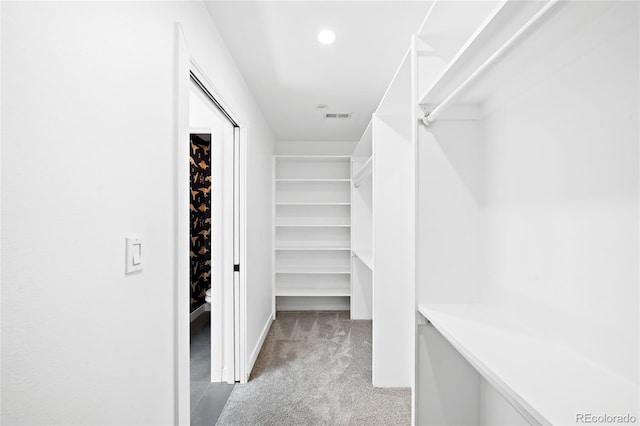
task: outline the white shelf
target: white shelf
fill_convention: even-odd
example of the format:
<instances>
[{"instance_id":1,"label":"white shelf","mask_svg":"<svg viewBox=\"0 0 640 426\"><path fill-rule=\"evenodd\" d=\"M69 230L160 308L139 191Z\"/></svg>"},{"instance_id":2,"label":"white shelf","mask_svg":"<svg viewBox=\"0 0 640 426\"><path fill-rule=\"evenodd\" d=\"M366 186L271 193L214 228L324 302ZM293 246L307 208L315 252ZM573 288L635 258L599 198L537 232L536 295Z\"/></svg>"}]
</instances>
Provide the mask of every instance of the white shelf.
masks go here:
<instances>
[{"instance_id":1,"label":"white shelf","mask_svg":"<svg viewBox=\"0 0 640 426\"><path fill-rule=\"evenodd\" d=\"M288 296L311 297L317 297L338 296L342 297L346 296L350 296L350 289L346 288L316 288L312 289L306 288L276 288L275 296Z\"/></svg>"},{"instance_id":2,"label":"white shelf","mask_svg":"<svg viewBox=\"0 0 640 426\"><path fill-rule=\"evenodd\" d=\"M349 228L352 226L348 224L291 224L287 224L285 225L276 225L276 228Z\"/></svg>"},{"instance_id":3,"label":"white shelf","mask_svg":"<svg viewBox=\"0 0 640 426\"><path fill-rule=\"evenodd\" d=\"M329 161L342 160L347 161L351 158L349 155L274 155L273 157L277 159L282 159L286 160L289 159L299 161Z\"/></svg>"},{"instance_id":4,"label":"white shelf","mask_svg":"<svg viewBox=\"0 0 640 426\"><path fill-rule=\"evenodd\" d=\"M336 206L341 205L346 206L352 204L349 202L317 202L319 203L313 202L276 202L275 205L284 205L301 206L305 205L310 206L314 205L331 206L331 205Z\"/></svg>"},{"instance_id":5,"label":"white shelf","mask_svg":"<svg viewBox=\"0 0 640 426\"><path fill-rule=\"evenodd\" d=\"M309 182L333 182L331 183L338 182L350 182L350 179L328 179L330 178L325 179L323 178L313 179L309 178L311 179L275 179L276 182L285 182L294 183L298 182L302 183Z\"/></svg>"},{"instance_id":6,"label":"white shelf","mask_svg":"<svg viewBox=\"0 0 640 426\"><path fill-rule=\"evenodd\" d=\"M370 156L362 166L353 175L352 182L357 185L364 179L372 176L373 160L373 156Z\"/></svg>"},{"instance_id":7,"label":"white shelf","mask_svg":"<svg viewBox=\"0 0 640 426\"><path fill-rule=\"evenodd\" d=\"M352 249L349 247L276 247L275 250L278 251L349 251Z\"/></svg>"},{"instance_id":8,"label":"white shelf","mask_svg":"<svg viewBox=\"0 0 640 426\"><path fill-rule=\"evenodd\" d=\"M495 308L483 305L419 305L418 310L467 360L489 382L501 393L530 421L541 424L574 424L578 413L592 413L616 415L628 413L629 407L637 406L638 385L607 370L577 353L533 335L523 328L496 312Z\"/></svg>"},{"instance_id":9,"label":"white shelf","mask_svg":"<svg viewBox=\"0 0 640 426\"><path fill-rule=\"evenodd\" d=\"M354 249L353 252L354 256L358 258L362 263L370 269L373 270L373 255L372 251L366 250L358 250Z\"/></svg>"},{"instance_id":10,"label":"white shelf","mask_svg":"<svg viewBox=\"0 0 640 426\"><path fill-rule=\"evenodd\" d=\"M478 25L476 30L447 64L433 83L429 85L418 102L426 112L441 103L449 95L468 77L507 42L533 16L549 1L529 2L507 1L498 3L497 7ZM494 84L482 84L483 76L473 83L473 90L466 90L457 97L455 105L476 105L480 103L491 94ZM492 82L509 80L508 75L498 76L501 67L493 66L483 74L492 74L491 78ZM522 43L529 35L527 31L517 43ZM511 51L505 51L505 57L501 57L497 61L504 61ZM537 51L529 53L535 59ZM521 51L517 55L522 56ZM465 110L465 114L470 113Z\"/></svg>"},{"instance_id":11,"label":"white shelf","mask_svg":"<svg viewBox=\"0 0 640 426\"><path fill-rule=\"evenodd\" d=\"M297 266L295 267L289 267L277 269L275 271L276 274L350 274L350 267L331 267L323 266L325 267L317 266Z\"/></svg>"}]
</instances>

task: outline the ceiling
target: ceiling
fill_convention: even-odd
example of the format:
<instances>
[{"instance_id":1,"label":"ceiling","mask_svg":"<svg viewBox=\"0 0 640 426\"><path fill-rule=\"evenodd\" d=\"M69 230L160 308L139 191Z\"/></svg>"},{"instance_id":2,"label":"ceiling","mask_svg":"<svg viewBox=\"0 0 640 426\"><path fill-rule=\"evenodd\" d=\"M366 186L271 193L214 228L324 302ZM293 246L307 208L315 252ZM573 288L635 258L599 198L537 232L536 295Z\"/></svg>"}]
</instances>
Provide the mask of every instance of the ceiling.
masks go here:
<instances>
[{"instance_id":1,"label":"ceiling","mask_svg":"<svg viewBox=\"0 0 640 426\"><path fill-rule=\"evenodd\" d=\"M206 1L205 4L253 93L277 139L281 141L358 141L409 47L412 34L417 31L430 5L428 1ZM317 39L318 31L329 28L336 33L336 41L330 45L321 45ZM325 119L325 113L353 113L350 119ZM322 112L315 107L323 103L329 107Z\"/></svg>"}]
</instances>

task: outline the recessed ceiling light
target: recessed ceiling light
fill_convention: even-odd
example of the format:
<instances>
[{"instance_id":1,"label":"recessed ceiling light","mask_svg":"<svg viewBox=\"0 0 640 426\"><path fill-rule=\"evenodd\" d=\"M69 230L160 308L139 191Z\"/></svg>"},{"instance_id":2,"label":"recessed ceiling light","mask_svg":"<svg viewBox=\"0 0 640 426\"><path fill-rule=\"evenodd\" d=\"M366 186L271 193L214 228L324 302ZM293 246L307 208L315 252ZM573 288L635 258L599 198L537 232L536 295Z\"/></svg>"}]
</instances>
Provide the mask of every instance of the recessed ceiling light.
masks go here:
<instances>
[{"instance_id":1,"label":"recessed ceiling light","mask_svg":"<svg viewBox=\"0 0 640 426\"><path fill-rule=\"evenodd\" d=\"M326 29L328 30L323 30L319 32L318 37L318 41L323 44L327 45L332 43L335 41L336 37L334 32L330 30Z\"/></svg>"},{"instance_id":2,"label":"recessed ceiling light","mask_svg":"<svg viewBox=\"0 0 640 426\"><path fill-rule=\"evenodd\" d=\"M324 104L318 104L316 107L316 109L320 110L324 110L328 108L328 105Z\"/></svg>"}]
</instances>

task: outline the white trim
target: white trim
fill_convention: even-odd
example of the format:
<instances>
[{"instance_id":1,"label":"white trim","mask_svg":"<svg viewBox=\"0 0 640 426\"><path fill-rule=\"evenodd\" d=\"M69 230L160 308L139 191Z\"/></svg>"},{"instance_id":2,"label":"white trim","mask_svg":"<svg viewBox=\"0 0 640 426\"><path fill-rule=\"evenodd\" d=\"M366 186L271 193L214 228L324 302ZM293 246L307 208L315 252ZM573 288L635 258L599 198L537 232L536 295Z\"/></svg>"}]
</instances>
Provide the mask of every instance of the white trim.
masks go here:
<instances>
[{"instance_id":1,"label":"white trim","mask_svg":"<svg viewBox=\"0 0 640 426\"><path fill-rule=\"evenodd\" d=\"M247 164L248 131L247 127L240 126L239 131L240 167L240 228L239 232L240 244L240 305L240 323L239 327L240 333L240 366L239 364L240 383L246 383L249 377L250 371L247 364L247 355L248 347L247 340L248 336L247 327L247 272L248 268L247 257L247 250L248 246L247 241L247 177L248 169Z\"/></svg>"},{"instance_id":2,"label":"white trim","mask_svg":"<svg viewBox=\"0 0 640 426\"><path fill-rule=\"evenodd\" d=\"M201 316L204 312L211 311L211 305L208 303L204 303L204 304L195 309L194 311L190 313L190 322L194 321Z\"/></svg>"},{"instance_id":3,"label":"white trim","mask_svg":"<svg viewBox=\"0 0 640 426\"><path fill-rule=\"evenodd\" d=\"M272 324L275 319L275 313L273 312L268 318L262 331L259 339L255 346L248 363L248 370L250 376L250 374L254 366L258 356L261 350Z\"/></svg>"},{"instance_id":4,"label":"white trim","mask_svg":"<svg viewBox=\"0 0 640 426\"><path fill-rule=\"evenodd\" d=\"M190 89L189 70L189 53L183 30L180 24L176 23L175 27L174 100L174 126L175 130L173 176L172 180L174 197L173 202L173 236L174 252L173 256L174 282L174 352L174 424L188 426L190 422L190 325L188 320L190 316L189 255L189 209L180 209L179 206L189 203L190 197L188 185L183 184L189 180L189 94Z\"/></svg>"}]
</instances>

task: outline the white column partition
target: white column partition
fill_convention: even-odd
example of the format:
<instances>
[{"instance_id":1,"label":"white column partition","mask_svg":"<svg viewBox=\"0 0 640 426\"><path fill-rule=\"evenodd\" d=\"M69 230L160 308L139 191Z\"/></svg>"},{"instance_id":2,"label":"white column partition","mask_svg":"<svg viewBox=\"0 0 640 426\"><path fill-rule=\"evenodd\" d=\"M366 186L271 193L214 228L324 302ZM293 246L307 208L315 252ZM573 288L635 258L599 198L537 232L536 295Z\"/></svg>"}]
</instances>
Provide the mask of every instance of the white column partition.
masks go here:
<instances>
[{"instance_id":1,"label":"white column partition","mask_svg":"<svg viewBox=\"0 0 640 426\"><path fill-rule=\"evenodd\" d=\"M354 240L354 284L354 288L371 279L372 291L371 315L373 320L372 351L372 380L374 386L387 387L410 387L413 380L413 335L414 325L413 304L413 238L414 230L413 203L414 197L412 125L411 90L411 56L407 53L360 143L352 155L355 175L353 230Z\"/></svg>"}]
</instances>

